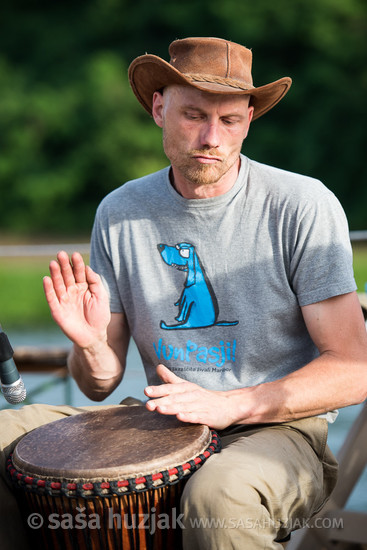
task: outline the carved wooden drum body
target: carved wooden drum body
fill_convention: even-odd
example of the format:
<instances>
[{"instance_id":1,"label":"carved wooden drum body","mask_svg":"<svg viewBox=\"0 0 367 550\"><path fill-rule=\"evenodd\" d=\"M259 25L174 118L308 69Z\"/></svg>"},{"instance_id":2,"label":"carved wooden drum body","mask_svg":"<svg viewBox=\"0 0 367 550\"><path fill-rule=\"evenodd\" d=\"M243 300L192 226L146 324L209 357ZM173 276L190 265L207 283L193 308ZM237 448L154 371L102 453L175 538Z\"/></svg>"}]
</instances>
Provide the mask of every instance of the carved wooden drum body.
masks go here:
<instances>
[{"instance_id":1,"label":"carved wooden drum body","mask_svg":"<svg viewBox=\"0 0 367 550\"><path fill-rule=\"evenodd\" d=\"M186 480L215 452L219 451L219 442L216 433L201 425L184 424L173 417L147 411L143 406L125 407L121 406L84 413L52 422L29 433L18 443L8 461L8 471L15 487L30 534L38 548L65 550L144 550L179 549L181 545L182 516L180 512L180 499Z\"/></svg>"}]
</instances>

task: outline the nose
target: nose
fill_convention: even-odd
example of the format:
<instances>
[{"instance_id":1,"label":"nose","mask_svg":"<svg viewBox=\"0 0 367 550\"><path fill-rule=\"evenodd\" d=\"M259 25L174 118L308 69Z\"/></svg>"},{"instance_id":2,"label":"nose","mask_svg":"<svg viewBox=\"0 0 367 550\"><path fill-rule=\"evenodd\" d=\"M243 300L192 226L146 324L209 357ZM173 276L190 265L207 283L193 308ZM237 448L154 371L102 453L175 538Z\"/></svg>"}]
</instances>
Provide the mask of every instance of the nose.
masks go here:
<instances>
[{"instance_id":1,"label":"nose","mask_svg":"<svg viewBox=\"0 0 367 550\"><path fill-rule=\"evenodd\" d=\"M165 248L165 244L158 244L157 247L158 251L161 253Z\"/></svg>"},{"instance_id":2,"label":"nose","mask_svg":"<svg viewBox=\"0 0 367 550\"><path fill-rule=\"evenodd\" d=\"M219 129L217 123L215 122L208 121L202 129L201 136L201 146L211 148L215 148L219 147L220 143Z\"/></svg>"}]
</instances>

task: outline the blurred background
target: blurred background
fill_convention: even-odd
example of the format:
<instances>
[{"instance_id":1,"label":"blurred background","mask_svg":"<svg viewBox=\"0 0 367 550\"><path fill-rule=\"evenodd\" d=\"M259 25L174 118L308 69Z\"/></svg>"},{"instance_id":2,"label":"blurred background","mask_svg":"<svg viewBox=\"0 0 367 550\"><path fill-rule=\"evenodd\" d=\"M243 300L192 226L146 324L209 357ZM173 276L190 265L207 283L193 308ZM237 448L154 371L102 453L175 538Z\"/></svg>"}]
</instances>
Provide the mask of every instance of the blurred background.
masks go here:
<instances>
[{"instance_id":1,"label":"blurred background","mask_svg":"<svg viewBox=\"0 0 367 550\"><path fill-rule=\"evenodd\" d=\"M71 243L71 249L85 243L84 256L88 261L88 241L97 205L108 192L127 181L159 169L168 163L162 151L160 131L134 97L127 80L127 68L132 59L147 52L169 59L168 46L172 40L189 36L217 36L238 42L252 49L254 85L259 86L284 76L293 77L293 85L288 95L276 108L253 124L243 152L255 160L321 179L337 196L345 209L352 231L367 231L367 104L367 0L194 0L2 0L0 7L0 322L14 346L69 346L68 342L53 324L42 292L42 277L48 273L48 264L62 243ZM359 291L363 291L367 277L367 248L364 239L353 242L355 273ZM134 383L144 384L138 357L132 348L132 391L140 395ZM38 401L65 402L66 396L54 393L35 397ZM74 388L73 403L85 404L85 398ZM346 412L345 431L357 412ZM335 436L335 450L340 446L342 435ZM49 248L24 248L33 245L53 245Z\"/></svg>"},{"instance_id":2,"label":"blurred background","mask_svg":"<svg viewBox=\"0 0 367 550\"><path fill-rule=\"evenodd\" d=\"M338 197L346 212L351 230L367 230L367 131L367 4L365 0L241 0L97 0L2 0L0 11L0 245L36 243L88 242L96 207L105 194L130 179L141 176L165 166L167 162L162 150L160 130L136 100L128 84L127 69L133 58L146 52L156 54L168 60L168 45L173 39L189 36L218 36L238 42L252 49L254 84L259 86L286 75L293 77L293 85L287 97L276 108L253 124L243 152L258 161L321 179ZM2 253L0 274L0 322L5 326L34 323L49 324L49 317L42 293L32 290L40 285L40 263L33 254L25 269L23 261L8 260ZM356 266L357 285L363 291L367 262L363 256ZM48 259L42 258L41 273L47 273ZM359 243L357 253L365 246Z\"/></svg>"},{"instance_id":3,"label":"blurred background","mask_svg":"<svg viewBox=\"0 0 367 550\"><path fill-rule=\"evenodd\" d=\"M128 180L158 169L166 164L161 145L160 132L131 93L127 78L127 68L132 59L146 52L156 54L168 60L168 45L173 39L189 36L218 36L238 42L252 49L254 82L258 86L286 75L293 77L293 87L284 101L253 125L243 151L251 157L266 163L319 178L337 194L345 209L352 229L366 229L367 177L366 149L367 133L367 4L365 0L240 0L95 0L2 0L0 10L0 226L2 239L74 238L81 235L88 238L96 206L106 193Z\"/></svg>"}]
</instances>

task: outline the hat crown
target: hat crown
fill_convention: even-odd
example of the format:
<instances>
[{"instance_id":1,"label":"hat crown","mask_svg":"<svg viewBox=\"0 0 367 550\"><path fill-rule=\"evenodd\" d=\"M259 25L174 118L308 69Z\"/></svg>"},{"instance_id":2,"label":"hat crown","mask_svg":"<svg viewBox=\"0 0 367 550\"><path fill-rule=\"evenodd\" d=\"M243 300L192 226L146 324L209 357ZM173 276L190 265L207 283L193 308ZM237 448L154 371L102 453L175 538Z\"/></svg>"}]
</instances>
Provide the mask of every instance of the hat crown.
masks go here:
<instances>
[{"instance_id":1,"label":"hat crown","mask_svg":"<svg viewBox=\"0 0 367 550\"><path fill-rule=\"evenodd\" d=\"M173 41L168 49L171 57L170 63L155 55L147 54L138 57L131 62L129 69L129 78L132 89L137 98L150 115L152 111L154 93L160 91L170 85L191 86L203 92L208 93L226 95L250 95L251 104L254 108L253 120L263 115L275 106L284 96L290 88L292 81L289 77L284 77L278 80L259 87L254 87L251 74L252 62L252 52L246 47L220 38L208 37L191 37Z\"/></svg>"},{"instance_id":2,"label":"hat crown","mask_svg":"<svg viewBox=\"0 0 367 550\"><path fill-rule=\"evenodd\" d=\"M253 84L251 72L252 62L252 52L243 46L232 42L217 38L185 38L187 39L176 40L170 44L169 51L171 57L170 64L182 73L189 75L205 75L242 82L244 86L251 88Z\"/></svg>"}]
</instances>

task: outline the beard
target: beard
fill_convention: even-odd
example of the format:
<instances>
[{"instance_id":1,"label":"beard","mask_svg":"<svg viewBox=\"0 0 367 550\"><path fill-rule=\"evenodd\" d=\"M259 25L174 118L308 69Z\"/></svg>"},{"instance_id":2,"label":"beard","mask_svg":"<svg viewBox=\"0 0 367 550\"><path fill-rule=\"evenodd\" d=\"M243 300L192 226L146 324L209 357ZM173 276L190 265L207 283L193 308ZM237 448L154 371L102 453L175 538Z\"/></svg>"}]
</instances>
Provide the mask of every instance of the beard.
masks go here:
<instances>
[{"instance_id":1,"label":"beard","mask_svg":"<svg viewBox=\"0 0 367 550\"><path fill-rule=\"evenodd\" d=\"M187 181L197 186L214 184L218 182L238 160L238 152L227 157L221 156L216 150L210 149L184 151L180 149L179 144L174 140L169 140L165 134L163 136L163 143L166 156L170 161L172 166L176 168ZM201 155L218 159L215 163L205 164L200 163L195 157Z\"/></svg>"},{"instance_id":2,"label":"beard","mask_svg":"<svg viewBox=\"0 0 367 550\"><path fill-rule=\"evenodd\" d=\"M196 160L191 158L186 162L182 162L176 165L177 168L185 178L185 179L195 185L209 185L217 182L227 170L223 170L222 162L218 161L215 165L213 164L199 164Z\"/></svg>"}]
</instances>

